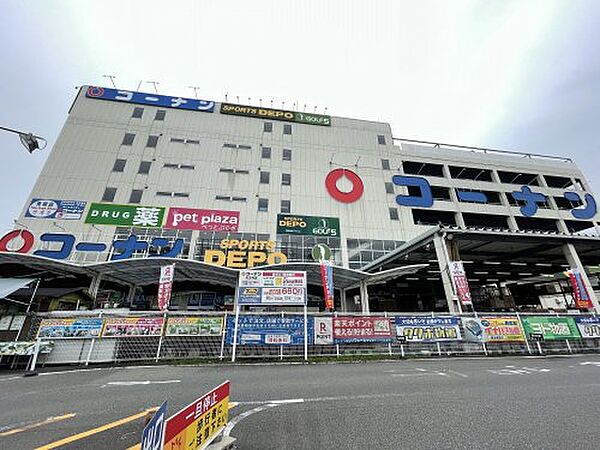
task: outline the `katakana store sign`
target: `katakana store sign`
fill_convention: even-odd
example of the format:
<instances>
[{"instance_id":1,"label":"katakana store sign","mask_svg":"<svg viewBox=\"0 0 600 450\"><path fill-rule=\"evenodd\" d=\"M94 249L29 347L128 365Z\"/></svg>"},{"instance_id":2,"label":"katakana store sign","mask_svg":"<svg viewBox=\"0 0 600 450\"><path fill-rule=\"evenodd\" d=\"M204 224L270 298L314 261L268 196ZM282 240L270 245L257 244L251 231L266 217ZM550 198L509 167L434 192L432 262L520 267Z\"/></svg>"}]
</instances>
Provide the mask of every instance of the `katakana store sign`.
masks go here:
<instances>
[{"instance_id":1,"label":"katakana store sign","mask_svg":"<svg viewBox=\"0 0 600 450\"><path fill-rule=\"evenodd\" d=\"M326 115L322 115L300 112L296 112L266 108L232 104L222 103L220 110L221 114L226 114L257 118L301 123L314 125L331 126L331 117Z\"/></svg>"},{"instance_id":2,"label":"katakana store sign","mask_svg":"<svg viewBox=\"0 0 600 450\"><path fill-rule=\"evenodd\" d=\"M277 234L283 234L306 235L328 237L340 237L340 226L338 218L313 216L303 216L284 214L278 214L277 219Z\"/></svg>"},{"instance_id":3,"label":"katakana store sign","mask_svg":"<svg viewBox=\"0 0 600 450\"><path fill-rule=\"evenodd\" d=\"M70 220L79 220L82 218L87 202L83 201L50 199L43 199L33 198L25 214L26 218L47 219Z\"/></svg>"},{"instance_id":4,"label":"katakana store sign","mask_svg":"<svg viewBox=\"0 0 600 450\"><path fill-rule=\"evenodd\" d=\"M162 227L165 211L165 207L159 207L132 205L121 205L101 203L92 203L86 217L85 223L101 225L130 226L152 228L158 228Z\"/></svg>"}]
</instances>

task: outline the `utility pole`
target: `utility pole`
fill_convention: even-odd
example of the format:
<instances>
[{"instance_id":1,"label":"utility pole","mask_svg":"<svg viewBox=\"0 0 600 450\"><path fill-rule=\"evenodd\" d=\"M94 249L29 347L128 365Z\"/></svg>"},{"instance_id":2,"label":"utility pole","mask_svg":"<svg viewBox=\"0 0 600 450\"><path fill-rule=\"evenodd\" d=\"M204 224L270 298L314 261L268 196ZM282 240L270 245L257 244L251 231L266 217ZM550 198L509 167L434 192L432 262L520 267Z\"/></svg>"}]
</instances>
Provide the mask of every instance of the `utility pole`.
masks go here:
<instances>
[{"instance_id":1,"label":"utility pole","mask_svg":"<svg viewBox=\"0 0 600 450\"><path fill-rule=\"evenodd\" d=\"M0 130L1 130L17 134L23 146L31 153L37 149L43 150L47 146L47 142L45 138L21 131L5 127L0 126ZM40 141L44 145L40 148Z\"/></svg>"}]
</instances>

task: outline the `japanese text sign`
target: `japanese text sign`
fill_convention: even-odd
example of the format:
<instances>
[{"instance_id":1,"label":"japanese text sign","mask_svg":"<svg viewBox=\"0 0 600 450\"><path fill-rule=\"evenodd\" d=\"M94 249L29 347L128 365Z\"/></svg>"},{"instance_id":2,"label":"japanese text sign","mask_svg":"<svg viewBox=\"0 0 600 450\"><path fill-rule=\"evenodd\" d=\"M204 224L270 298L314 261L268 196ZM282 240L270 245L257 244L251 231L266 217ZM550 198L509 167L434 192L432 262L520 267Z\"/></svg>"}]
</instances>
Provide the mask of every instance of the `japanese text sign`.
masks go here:
<instances>
[{"instance_id":1,"label":"japanese text sign","mask_svg":"<svg viewBox=\"0 0 600 450\"><path fill-rule=\"evenodd\" d=\"M74 220L79 220L82 218L87 202L83 201L48 199L41 199L36 198L32 199L28 208L24 216L30 218L47 219Z\"/></svg>"},{"instance_id":2,"label":"japanese text sign","mask_svg":"<svg viewBox=\"0 0 600 450\"><path fill-rule=\"evenodd\" d=\"M248 316L244 315L239 317L238 326L237 343L243 345L300 345L304 344L304 317L299 315L297 316L284 316L286 317L265 315L259 316ZM229 345L233 345L234 324L234 318L229 317L227 327L227 341ZM312 320L309 320L307 324L308 336L312 336Z\"/></svg>"},{"instance_id":3,"label":"japanese text sign","mask_svg":"<svg viewBox=\"0 0 600 450\"><path fill-rule=\"evenodd\" d=\"M165 210L165 207L158 207L134 205L121 205L102 203L92 203L86 217L85 223L103 225L133 226L147 228L158 228L162 227Z\"/></svg>"},{"instance_id":4,"label":"japanese text sign","mask_svg":"<svg viewBox=\"0 0 600 450\"><path fill-rule=\"evenodd\" d=\"M48 318L41 321L38 331L37 337L50 338L89 338L98 337L102 329L103 322L102 318L59 319L52 319Z\"/></svg>"},{"instance_id":5,"label":"japanese text sign","mask_svg":"<svg viewBox=\"0 0 600 450\"><path fill-rule=\"evenodd\" d=\"M519 320L516 316L512 317L508 316L509 317L481 317L480 321L484 329L486 342L505 342L524 341L524 337L522 331Z\"/></svg>"},{"instance_id":6,"label":"japanese text sign","mask_svg":"<svg viewBox=\"0 0 600 450\"><path fill-rule=\"evenodd\" d=\"M102 337L128 337L151 336L161 336L164 320L162 317L125 317L123 318L106 318L102 333Z\"/></svg>"},{"instance_id":7,"label":"japanese text sign","mask_svg":"<svg viewBox=\"0 0 600 450\"><path fill-rule=\"evenodd\" d=\"M396 317L395 321L397 337L402 337L408 342L425 342L448 341L461 340L461 335L458 317L436 317L411 316L407 317Z\"/></svg>"},{"instance_id":8,"label":"japanese text sign","mask_svg":"<svg viewBox=\"0 0 600 450\"><path fill-rule=\"evenodd\" d=\"M166 332L166 336L221 336L223 329L223 317L170 317L167 319Z\"/></svg>"},{"instance_id":9,"label":"japanese text sign","mask_svg":"<svg viewBox=\"0 0 600 450\"><path fill-rule=\"evenodd\" d=\"M390 319L385 317L366 317L341 316L333 318L333 337L335 343L364 342L372 342L376 341L383 342L390 342L392 337L392 329Z\"/></svg>"},{"instance_id":10,"label":"japanese text sign","mask_svg":"<svg viewBox=\"0 0 600 450\"><path fill-rule=\"evenodd\" d=\"M575 339L579 339L580 336L574 319L570 317L556 317L534 316L530 316L526 317L522 317L522 321L524 330L528 337L532 335L542 335L544 340L554 340Z\"/></svg>"},{"instance_id":11,"label":"japanese text sign","mask_svg":"<svg viewBox=\"0 0 600 450\"><path fill-rule=\"evenodd\" d=\"M304 305L306 302L306 272L298 271L269 271L245 270L240 272L238 292L238 304L260 304L283 305Z\"/></svg>"},{"instance_id":12,"label":"japanese text sign","mask_svg":"<svg viewBox=\"0 0 600 450\"><path fill-rule=\"evenodd\" d=\"M170 265L162 266L160 271L160 275L158 289L158 293L157 297L159 310L163 311L167 310L170 302L173 280L174 279L175 263Z\"/></svg>"}]
</instances>

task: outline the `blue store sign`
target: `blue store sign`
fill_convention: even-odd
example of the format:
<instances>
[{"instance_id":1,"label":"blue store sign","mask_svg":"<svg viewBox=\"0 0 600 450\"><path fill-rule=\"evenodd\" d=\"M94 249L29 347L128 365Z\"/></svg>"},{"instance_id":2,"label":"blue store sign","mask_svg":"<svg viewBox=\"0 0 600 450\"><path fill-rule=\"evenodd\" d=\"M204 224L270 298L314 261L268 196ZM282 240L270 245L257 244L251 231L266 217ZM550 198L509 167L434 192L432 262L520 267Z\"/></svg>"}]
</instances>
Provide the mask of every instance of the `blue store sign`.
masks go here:
<instances>
[{"instance_id":1,"label":"blue store sign","mask_svg":"<svg viewBox=\"0 0 600 450\"><path fill-rule=\"evenodd\" d=\"M240 345L304 345L304 316L286 316L284 317L263 315L265 316L239 316L237 340ZM232 346L234 331L234 318L229 316L227 324L227 343ZM311 318L307 318L308 344L312 343L313 329L313 323Z\"/></svg>"},{"instance_id":2,"label":"blue store sign","mask_svg":"<svg viewBox=\"0 0 600 450\"><path fill-rule=\"evenodd\" d=\"M87 203L84 201L45 199L33 198L24 216L30 218L69 220L80 220L82 217Z\"/></svg>"}]
</instances>

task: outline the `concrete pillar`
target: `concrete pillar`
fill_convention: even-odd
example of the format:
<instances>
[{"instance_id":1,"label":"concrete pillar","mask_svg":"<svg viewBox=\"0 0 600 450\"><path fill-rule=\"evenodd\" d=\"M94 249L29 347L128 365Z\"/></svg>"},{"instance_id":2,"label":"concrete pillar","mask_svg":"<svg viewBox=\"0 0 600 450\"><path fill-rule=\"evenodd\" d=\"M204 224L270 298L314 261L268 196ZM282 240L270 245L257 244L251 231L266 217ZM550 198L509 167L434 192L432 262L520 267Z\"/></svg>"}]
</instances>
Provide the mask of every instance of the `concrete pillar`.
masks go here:
<instances>
[{"instance_id":1,"label":"concrete pillar","mask_svg":"<svg viewBox=\"0 0 600 450\"><path fill-rule=\"evenodd\" d=\"M92 304L94 309L96 306L96 300L99 289L101 283L102 277L99 273L92 278L89 289L89 294L92 299Z\"/></svg>"},{"instance_id":2,"label":"concrete pillar","mask_svg":"<svg viewBox=\"0 0 600 450\"><path fill-rule=\"evenodd\" d=\"M434 246L439 266L440 273L448 307L450 313L460 313L456 299L452 282L449 271L448 258L445 240L441 235L437 234L434 237Z\"/></svg>"},{"instance_id":3,"label":"concrete pillar","mask_svg":"<svg viewBox=\"0 0 600 450\"><path fill-rule=\"evenodd\" d=\"M584 267L579 257L573 244L571 243L566 243L562 245L562 249L568 263L572 269L578 270L581 275L583 283L587 289L588 293L593 305L593 307L596 313L600 313L600 307L599 303Z\"/></svg>"},{"instance_id":4,"label":"concrete pillar","mask_svg":"<svg viewBox=\"0 0 600 450\"><path fill-rule=\"evenodd\" d=\"M363 281L360 284L361 307L362 314L363 313L368 313L370 312L369 305L368 290L367 283Z\"/></svg>"},{"instance_id":5,"label":"concrete pillar","mask_svg":"<svg viewBox=\"0 0 600 450\"><path fill-rule=\"evenodd\" d=\"M341 312L345 312L348 311L348 306L346 303L346 289L340 289L340 305Z\"/></svg>"},{"instance_id":6,"label":"concrete pillar","mask_svg":"<svg viewBox=\"0 0 600 450\"><path fill-rule=\"evenodd\" d=\"M126 302L129 306L130 308L133 304L133 303L137 289L137 286L135 285L131 285L129 288L128 293L126 298Z\"/></svg>"}]
</instances>

